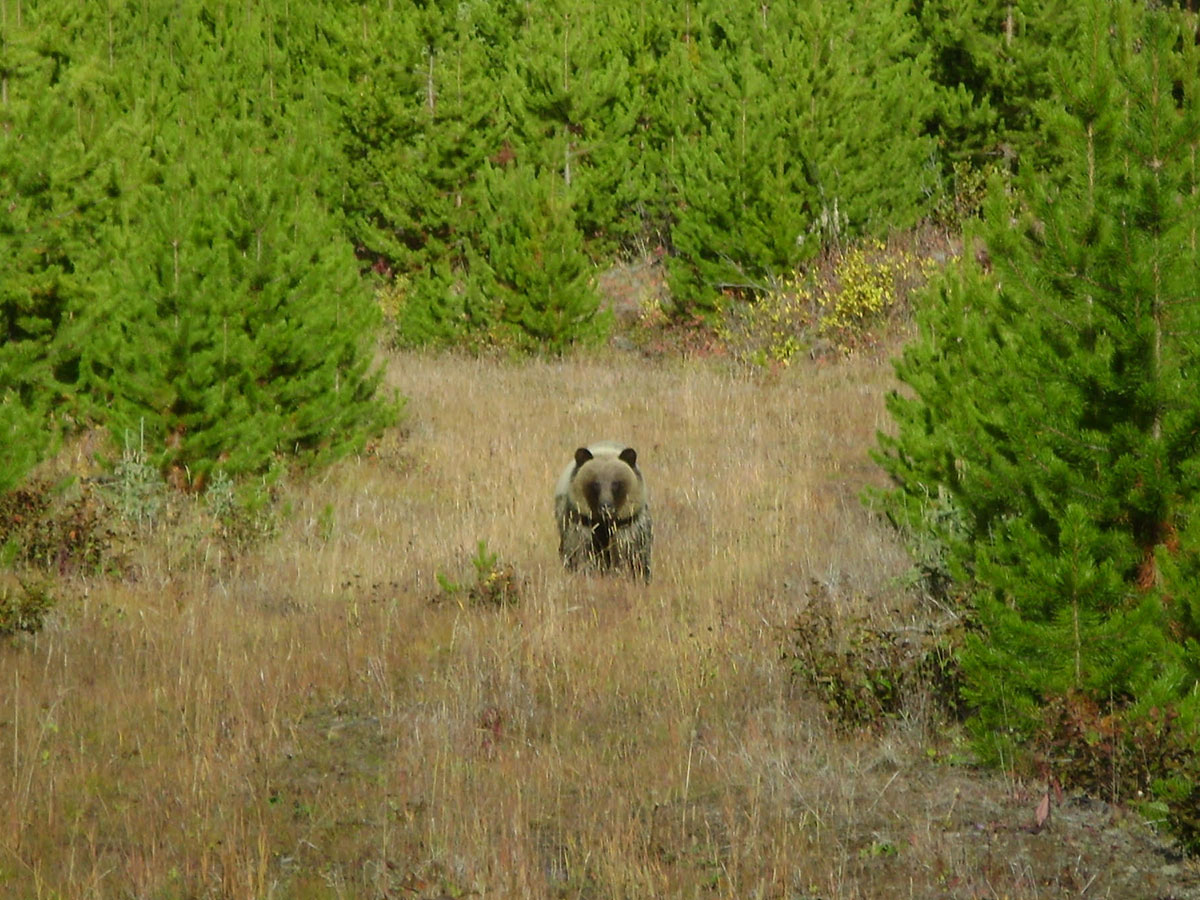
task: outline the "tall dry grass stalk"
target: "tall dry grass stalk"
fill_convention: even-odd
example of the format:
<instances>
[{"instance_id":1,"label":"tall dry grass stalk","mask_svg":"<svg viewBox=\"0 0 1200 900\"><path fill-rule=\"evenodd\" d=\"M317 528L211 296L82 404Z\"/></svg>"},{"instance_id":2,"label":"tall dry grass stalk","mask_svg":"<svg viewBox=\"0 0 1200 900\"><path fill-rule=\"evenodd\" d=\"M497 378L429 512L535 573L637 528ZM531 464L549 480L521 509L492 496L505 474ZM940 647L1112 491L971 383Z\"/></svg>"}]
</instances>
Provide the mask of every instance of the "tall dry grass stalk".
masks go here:
<instances>
[{"instance_id":1,"label":"tall dry grass stalk","mask_svg":"<svg viewBox=\"0 0 1200 900\"><path fill-rule=\"evenodd\" d=\"M973 896L986 885L1007 896L1038 896L1034 877L959 837L972 776L929 765L926 750L942 741L918 720L886 723L870 734L842 738L791 684L780 653L815 581L842 615L901 621L914 604L895 581L907 565L891 534L860 507L856 494L879 476L867 458L892 378L885 363L859 361L763 377L708 363L589 358L512 364L447 356L398 355L390 362L389 383L410 398L407 431L386 437L371 453L283 490L287 513L277 538L242 556L181 554L169 527L147 535L136 580L75 582L73 600L43 633L0 650L0 895L19 897L828 897ZM634 444L652 492L656 537L653 584L568 575L559 566L550 498L555 477L577 445L608 436ZM439 588L437 573L466 578L479 540L515 568L519 602L505 606L474 605Z\"/></svg>"}]
</instances>

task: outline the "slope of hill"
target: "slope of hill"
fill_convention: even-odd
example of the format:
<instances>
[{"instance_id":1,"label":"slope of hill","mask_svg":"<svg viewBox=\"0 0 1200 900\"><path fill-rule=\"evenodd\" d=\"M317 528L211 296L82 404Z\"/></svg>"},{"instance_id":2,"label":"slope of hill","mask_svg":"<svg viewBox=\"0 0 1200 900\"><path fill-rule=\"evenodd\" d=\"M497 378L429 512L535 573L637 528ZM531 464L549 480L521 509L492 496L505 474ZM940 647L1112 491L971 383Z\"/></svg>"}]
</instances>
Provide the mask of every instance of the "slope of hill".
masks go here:
<instances>
[{"instance_id":1,"label":"slope of hill","mask_svg":"<svg viewBox=\"0 0 1200 900\"><path fill-rule=\"evenodd\" d=\"M964 761L955 734L916 693L869 726L846 730L790 672L798 616L820 614L836 633L914 627L939 614L904 586L907 561L891 532L862 509L857 493L880 476L867 457L893 377L885 362L862 360L754 374L711 360L649 362L620 357L510 363L451 356L395 355L387 378L410 399L407 429L308 481L282 485L277 535L235 555L185 521L144 532L127 579L63 579L60 609L43 632L0 646L5 674L0 701L0 892L13 896L130 897L654 897L806 898L1130 896L1200 898L1200 874L1129 810L1101 801L1050 795L1049 817L1036 824L1046 784L977 772ZM575 577L560 570L551 507L552 482L577 445L606 436L634 444L651 488L656 528L654 582Z\"/></svg>"}]
</instances>

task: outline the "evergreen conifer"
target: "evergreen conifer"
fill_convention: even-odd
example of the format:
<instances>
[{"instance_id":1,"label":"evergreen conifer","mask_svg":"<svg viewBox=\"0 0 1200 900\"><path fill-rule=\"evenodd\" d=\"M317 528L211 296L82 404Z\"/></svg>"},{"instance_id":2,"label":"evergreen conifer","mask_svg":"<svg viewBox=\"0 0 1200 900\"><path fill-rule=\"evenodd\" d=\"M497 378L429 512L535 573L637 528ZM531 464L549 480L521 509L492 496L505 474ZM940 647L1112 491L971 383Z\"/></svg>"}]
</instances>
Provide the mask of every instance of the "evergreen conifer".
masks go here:
<instances>
[{"instance_id":1,"label":"evergreen conifer","mask_svg":"<svg viewBox=\"0 0 1200 900\"><path fill-rule=\"evenodd\" d=\"M985 272L970 252L920 310L921 338L909 347L896 368L911 391L889 399L899 434L882 438L880 460L899 487L891 498L893 515L940 547L947 571L970 597L979 628L963 654L979 747L991 759L1010 754L1038 730L1048 700L1084 696L1106 713L1137 717L1154 705L1179 711L1187 728L1196 727L1199 662L1194 604L1186 600L1200 594L1194 560L1200 497L1200 401L1194 377L1200 358L1200 305L1194 300L1200 223L1198 63L1191 25L1134 0L1089 5L1092 23L1058 73L1056 99L1039 110L1057 139L1062 169L1037 175L1024 171L1016 194L994 189L980 240L995 268Z\"/></svg>"},{"instance_id":2,"label":"evergreen conifer","mask_svg":"<svg viewBox=\"0 0 1200 900\"><path fill-rule=\"evenodd\" d=\"M485 173L486 201L483 207L485 226L470 268L471 289L490 295L509 339L522 347L560 352L575 344L593 343L606 334L608 321L599 311L599 298L593 283L592 268L566 196L569 190L555 172L538 172L531 167L519 165L502 170L490 169Z\"/></svg>"},{"instance_id":3,"label":"evergreen conifer","mask_svg":"<svg viewBox=\"0 0 1200 900\"><path fill-rule=\"evenodd\" d=\"M54 406L61 410L76 406L79 348L87 333L86 321L93 294L86 263L94 234L112 214L112 148L101 122L109 117L105 97L110 82L89 49L77 42L85 12L49 9L33 11L8 25L0 38L2 90L0 94L0 206L0 387L26 408Z\"/></svg>"},{"instance_id":4,"label":"evergreen conifer","mask_svg":"<svg viewBox=\"0 0 1200 900\"><path fill-rule=\"evenodd\" d=\"M273 90L260 79L285 76L262 56L276 53L264 34L271 22L189 3L170 19L153 21L147 40L158 38L170 54L129 58L123 75L162 86L158 107L130 109L123 126L133 159L120 186L120 223L97 234L91 277L98 295L82 369L88 390L107 406L106 419L118 440L125 430L144 431L162 448L159 462L196 486L217 466L231 474L265 469L277 455L323 456L343 451L392 418L393 408L375 398L379 375L371 370L376 309L359 277L352 251L318 198L323 172L320 127L298 91Z\"/></svg>"},{"instance_id":5,"label":"evergreen conifer","mask_svg":"<svg viewBox=\"0 0 1200 900\"><path fill-rule=\"evenodd\" d=\"M931 75L937 87L937 110L930 123L949 161L964 159L978 167L994 164L1013 168L1019 160L1033 167L1050 163L1048 135L1038 104L1052 95L1054 63L1085 20L1086 5L1050 0L921 0L915 5L923 40L931 54Z\"/></svg>"},{"instance_id":6,"label":"evergreen conifer","mask_svg":"<svg viewBox=\"0 0 1200 900\"><path fill-rule=\"evenodd\" d=\"M408 0L389 12L378 8L353 49L352 81L342 105L343 150L347 163L346 213L356 245L381 270L441 281L465 262L463 235L471 233L476 213L472 191L475 175L490 157L512 152L503 104L498 104L495 57L503 57L510 36L501 36L499 48L482 41L480 33L494 26L487 8L417 4ZM411 302L433 302L418 288Z\"/></svg>"},{"instance_id":7,"label":"evergreen conifer","mask_svg":"<svg viewBox=\"0 0 1200 900\"><path fill-rule=\"evenodd\" d=\"M519 34L513 60L515 89L507 95L518 140L524 150L522 161L559 174L564 184L578 229L587 237L593 253L611 252L619 242L641 230L640 217L651 192L643 155L634 152L638 123L644 113L644 90L631 70L630 57L634 54L628 9L612 3L572 0L550 0Z\"/></svg>"},{"instance_id":8,"label":"evergreen conifer","mask_svg":"<svg viewBox=\"0 0 1200 900\"><path fill-rule=\"evenodd\" d=\"M692 102L691 115L678 121L685 130L673 140L672 191L679 198L672 238L676 254L670 262L671 286L678 299L704 310L722 293L749 296L762 292L829 242L910 225L917 219L925 188L932 143L922 132L932 109L932 90L906 3L789 3L760 7L734 7L713 2L686 9L695 47L673 59L694 71L681 80Z\"/></svg>"}]
</instances>

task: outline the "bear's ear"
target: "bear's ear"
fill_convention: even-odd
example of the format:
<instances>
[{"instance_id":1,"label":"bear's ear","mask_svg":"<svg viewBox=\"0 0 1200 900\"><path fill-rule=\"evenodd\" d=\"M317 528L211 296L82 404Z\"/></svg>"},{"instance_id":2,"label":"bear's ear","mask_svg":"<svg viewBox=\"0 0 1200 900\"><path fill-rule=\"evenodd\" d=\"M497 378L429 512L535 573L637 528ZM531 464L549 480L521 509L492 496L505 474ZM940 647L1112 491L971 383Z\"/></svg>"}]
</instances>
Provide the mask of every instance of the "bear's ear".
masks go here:
<instances>
[{"instance_id":1,"label":"bear's ear","mask_svg":"<svg viewBox=\"0 0 1200 900\"><path fill-rule=\"evenodd\" d=\"M619 455L619 459L623 461L632 468L636 468L637 454L633 448L625 448Z\"/></svg>"},{"instance_id":2,"label":"bear's ear","mask_svg":"<svg viewBox=\"0 0 1200 900\"><path fill-rule=\"evenodd\" d=\"M575 462L577 467L582 467L587 462L593 458L593 454L585 447L579 447L575 453Z\"/></svg>"}]
</instances>

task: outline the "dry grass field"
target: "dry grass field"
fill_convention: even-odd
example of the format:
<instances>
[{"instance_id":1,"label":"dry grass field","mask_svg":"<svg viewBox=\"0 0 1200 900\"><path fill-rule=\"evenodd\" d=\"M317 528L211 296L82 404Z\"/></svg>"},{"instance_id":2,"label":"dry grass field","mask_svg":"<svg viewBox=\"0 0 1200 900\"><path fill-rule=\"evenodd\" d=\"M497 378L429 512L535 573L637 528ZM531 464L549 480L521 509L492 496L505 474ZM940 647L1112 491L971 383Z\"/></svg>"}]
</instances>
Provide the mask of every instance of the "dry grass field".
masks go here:
<instances>
[{"instance_id":1,"label":"dry grass field","mask_svg":"<svg viewBox=\"0 0 1200 900\"><path fill-rule=\"evenodd\" d=\"M893 535L860 506L859 490L880 477L867 457L892 380L888 364L866 359L754 374L711 360L649 362L627 356L515 362L398 354L389 359L388 382L409 398L406 424L360 457L280 488L278 534L239 553L191 528L163 525L138 532L128 578L63 578L60 603L44 631L0 643L0 896L19 898L828 898L1200 897L1200 873L1131 812L1099 800L1055 796L1044 828L1032 828L1045 784L969 767L955 727L936 720L915 697L906 712L854 731L836 727L817 698L789 675L795 618L818 603L834 623L863 619L890 628L930 618L931 610L905 585L906 560ZM550 492L576 445L607 436L635 445L651 491L656 531L654 581L571 576L558 563ZM437 575L471 586L479 541L512 571L511 603L444 589Z\"/></svg>"}]
</instances>

